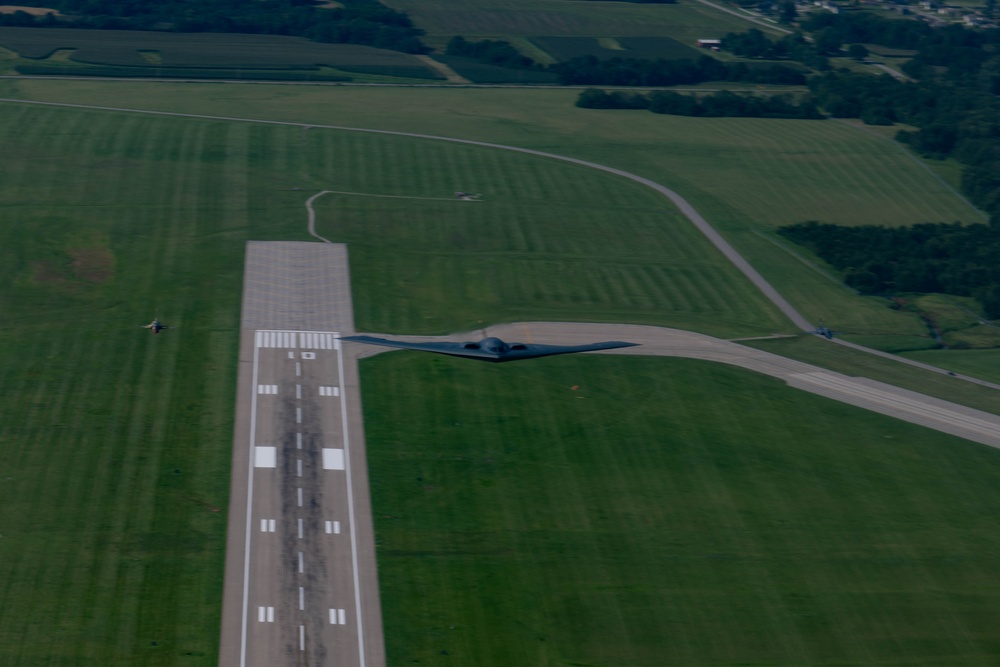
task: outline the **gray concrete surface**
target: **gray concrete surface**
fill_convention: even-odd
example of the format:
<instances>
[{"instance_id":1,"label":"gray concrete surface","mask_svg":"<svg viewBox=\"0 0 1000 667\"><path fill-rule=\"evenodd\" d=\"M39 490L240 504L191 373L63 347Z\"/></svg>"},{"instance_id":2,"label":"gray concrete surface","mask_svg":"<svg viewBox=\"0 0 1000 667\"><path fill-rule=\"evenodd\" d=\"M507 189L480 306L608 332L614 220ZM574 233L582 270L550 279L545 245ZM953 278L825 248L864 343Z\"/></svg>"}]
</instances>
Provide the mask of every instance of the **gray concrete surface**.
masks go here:
<instances>
[{"instance_id":1,"label":"gray concrete surface","mask_svg":"<svg viewBox=\"0 0 1000 667\"><path fill-rule=\"evenodd\" d=\"M234 438L232 480L219 665L230 667L324 666L383 667L385 661L356 357L343 354L336 334L353 331L346 248L329 243L251 243L247 245L237 411Z\"/></svg>"}]
</instances>

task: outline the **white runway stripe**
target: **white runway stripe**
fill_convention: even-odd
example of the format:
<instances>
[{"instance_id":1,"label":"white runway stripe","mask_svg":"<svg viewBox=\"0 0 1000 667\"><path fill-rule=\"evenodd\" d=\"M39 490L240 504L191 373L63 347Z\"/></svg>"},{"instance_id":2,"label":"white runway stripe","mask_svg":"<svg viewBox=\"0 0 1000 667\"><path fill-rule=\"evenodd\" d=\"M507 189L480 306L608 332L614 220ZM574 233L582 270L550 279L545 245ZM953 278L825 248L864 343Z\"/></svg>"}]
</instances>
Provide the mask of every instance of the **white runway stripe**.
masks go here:
<instances>
[{"instance_id":1,"label":"white runway stripe","mask_svg":"<svg viewBox=\"0 0 1000 667\"><path fill-rule=\"evenodd\" d=\"M319 386L319 396L332 396L334 397L339 396L339 387L327 386Z\"/></svg>"},{"instance_id":2,"label":"white runway stripe","mask_svg":"<svg viewBox=\"0 0 1000 667\"><path fill-rule=\"evenodd\" d=\"M278 392L278 385L269 385L259 384L258 387L258 393L261 394L276 395Z\"/></svg>"}]
</instances>

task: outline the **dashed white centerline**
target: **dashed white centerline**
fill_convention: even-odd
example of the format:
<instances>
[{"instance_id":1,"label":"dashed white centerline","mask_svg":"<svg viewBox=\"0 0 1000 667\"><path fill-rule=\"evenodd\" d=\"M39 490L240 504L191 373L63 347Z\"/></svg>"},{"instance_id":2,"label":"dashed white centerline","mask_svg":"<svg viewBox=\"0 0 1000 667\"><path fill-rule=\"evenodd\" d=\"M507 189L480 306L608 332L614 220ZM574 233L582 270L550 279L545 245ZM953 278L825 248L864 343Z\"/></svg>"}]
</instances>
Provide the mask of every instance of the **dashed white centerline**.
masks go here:
<instances>
[{"instance_id":1,"label":"dashed white centerline","mask_svg":"<svg viewBox=\"0 0 1000 667\"><path fill-rule=\"evenodd\" d=\"M301 399L302 395L302 388L300 384L296 384L296 397L297 399Z\"/></svg>"},{"instance_id":2,"label":"dashed white centerline","mask_svg":"<svg viewBox=\"0 0 1000 667\"><path fill-rule=\"evenodd\" d=\"M299 609L304 611L305 604L304 587L299 587Z\"/></svg>"},{"instance_id":3,"label":"dashed white centerline","mask_svg":"<svg viewBox=\"0 0 1000 667\"><path fill-rule=\"evenodd\" d=\"M302 410L299 406L296 409L296 419L297 423L301 424L302 420Z\"/></svg>"},{"instance_id":4,"label":"dashed white centerline","mask_svg":"<svg viewBox=\"0 0 1000 667\"><path fill-rule=\"evenodd\" d=\"M297 361L295 367L296 365L296 377L301 376L301 362Z\"/></svg>"},{"instance_id":5,"label":"dashed white centerline","mask_svg":"<svg viewBox=\"0 0 1000 667\"><path fill-rule=\"evenodd\" d=\"M303 552L299 551L298 554L298 569L299 573L304 573L304 557Z\"/></svg>"},{"instance_id":6,"label":"dashed white centerline","mask_svg":"<svg viewBox=\"0 0 1000 667\"><path fill-rule=\"evenodd\" d=\"M304 538L304 522L302 518L297 519L298 535L299 540Z\"/></svg>"},{"instance_id":7,"label":"dashed white centerline","mask_svg":"<svg viewBox=\"0 0 1000 667\"><path fill-rule=\"evenodd\" d=\"M300 651L305 651L305 639L304 626L300 624L299 628L300 642Z\"/></svg>"},{"instance_id":8,"label":"dashed white centerline","mask_svg":"<svg viewBox=\"0 0 1000 667\"><path fill-rule=\"evenodd\" d=\"M303 506L303 490L300 486L298 489L297 487L297 496L298 506L301 507Z\"/></svg>"},{"instance_id":9,"label":"dashed white centerline","mask_svg":"<svg viewBox=\"0 0 1000 667\"><path fill-rule=\"evenodd\" d=\"M302 464L302 460L298 458L297 463L297 476L302 477L303 472Z\"/></svg>"},{"instance_id":10,"label":"dashed white centerline","mask_svg":"<svg viewBox=\"0 0 1000 667\"><path fill-rule=\"evenodd\" d=\"M302 449L302 433L298 433L296 434L297 438L297 449Z\"/></svg>"}]
</instances>

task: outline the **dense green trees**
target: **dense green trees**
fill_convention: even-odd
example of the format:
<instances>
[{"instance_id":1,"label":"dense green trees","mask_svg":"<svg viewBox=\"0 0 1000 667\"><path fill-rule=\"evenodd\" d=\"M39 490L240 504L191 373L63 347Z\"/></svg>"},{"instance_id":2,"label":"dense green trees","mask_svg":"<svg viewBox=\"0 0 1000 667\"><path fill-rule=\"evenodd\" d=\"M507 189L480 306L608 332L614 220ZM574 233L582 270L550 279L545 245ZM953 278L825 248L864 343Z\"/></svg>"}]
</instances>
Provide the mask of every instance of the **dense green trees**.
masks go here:
<instances>
[{"instance_id":1,"label":"dense green trees","mask_svg":"<svg viewBox=\"0 0 1000 667\"><path fill-rule=\"evenodd\" d=\"M655 113L687 116L710 117L742 117L820 119L824 118L810 101L797 105L789 97L779 95L769 96L739 95L726 91L697 97L666 91L656 91L646 95L621 91L608 92L593 88L582 91L575 105L582 108L609 109L647 109Z\"/></svg>"},{"instance_id":2,"label":"dense green trees","mask_svg":"<svg viewBox=\"0 0 1000 667\"><path fill-rule=\"evenodd\" d=\"M528 69L538 66L534 60L522 54L508 42L500 40L483 40L471 42L460 36L455 36L448 42L445 55L469 57L496 66L520 69Z\"/></svg>"},{"instance_id":3,"label":"dense green trees","mask_svg":"<svg viewBox=\"0 0 1000 667\"><path fill-rule=\"evenodd\" d=\"M341 0L342 8L319 8L313 0L161 0L152 2L145 0L18 0L19 5L47 7L59 10L72 20L56 21L51 15L36 19L24 13L0 14L0 25L51 27L62 25L79 28L161 30L184 32L226 32L293 35L324 42L362 44L414 53L425 53L430 50L418 39L424 33L414 26L407 15L388 8L376 0Z\"/></svg>"},{"instance_id":4,"label":"dense green trees","mask_svg":"<svg viewBox=\"0 0 1000 667\"><path fill-rule=\"evenodd\" d=\"M706 55L696 61L684 60L647 60L620 58L601 60L593 56L578 57L550 66L550 70L556 73L560 83L572 85L663 86L700 83L707 81L733 81L797 85L805 84L805 76L801 71L782 65L752 68L743 63L723 62Z\"/></svg>"},{"instance_id":5,"label":"dense green trees","mask_svg":"<svg viewBox=\"0 0 1000 667\"><path fill-rule=\"evenodd\" d=\"M751 29L743 33L729 33L722 39L722 48L735 54L747 58L771 60L792 60L800 62L813 69L823 71L831 69L826 53L831 52L835 53L840 46L839 42L833 43L826 39L826 46L821 46L809 41L802 35L797 33L788 35L779 40L772 41L761 30Z\"/></svg>"},{"instance_id":6,"label":"dense green trees","mask_svg":"<svg viewBox=\"0 0 1000 667\"><path fill-rule=\"evenodd\" d=\"M879 226L848 227L812 221L782 228L779 233L791 240L810 249L836 269L842 271L848 284L864 293L940 292L960 296L973 296L980 302L987 318L1000 318L1000 264L996 261L1000 254L1000 227L980 224L971 225L936 223L926 223L903 228L890 228Z\"/></svg>"}]
</instances>

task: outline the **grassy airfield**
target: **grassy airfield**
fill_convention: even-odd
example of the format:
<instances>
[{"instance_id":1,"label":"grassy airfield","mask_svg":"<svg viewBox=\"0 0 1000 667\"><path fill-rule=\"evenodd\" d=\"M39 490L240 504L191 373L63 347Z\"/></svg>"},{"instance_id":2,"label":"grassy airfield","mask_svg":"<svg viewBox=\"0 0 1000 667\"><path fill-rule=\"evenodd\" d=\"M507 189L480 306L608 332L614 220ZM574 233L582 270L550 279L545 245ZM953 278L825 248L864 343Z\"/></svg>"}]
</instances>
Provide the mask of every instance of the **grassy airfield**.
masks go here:
<instances>
[{"instance_id":1,"label":"grassy airfield","mask_svg":"<svg viewBox=\"0 0 1000 667\"><path fill-rule=\"evenodd\" d=\"M7 566L0 592L0 665L215 664L243 245L247 239L306 240L304 199L322 189L357 192L318 200L320 234L351 244L359 324L373 329L430 332L535 316L656 322L723 335L763 334L786 326L662 201L626 181L546 160L418 140L231 123L0 105L0 383L1 499L7 508L0 533L0 561ZM815 664L832 655L842 664L990 664L996 661L992 588L995 451L782 388L765 378L688 361L576 358L486 368L395 353L364 364L386 619L394 664L460 659L471 664L641 664L688 663ZM947 220L975 214L890 144L840 124L680 119L576 110L567 91L436 91L376 90L0 81L0 94L105 104L403 129L512 143L606 162L676 186L798 302L814 301L868 326L906 332L896 313L844 293L811 262L774 244L772 226L834 211L853 220L905 224L916 214ZM155 316L179 328L156 337L133 327ZM482 203L450 201L456 189L483 192ZM675 628L665 649L653 641L663 626Z\"/></svg>"},{"instance_id":2,"label":"grassy airfield","mask_svg":"<svg viewBox=\"0 0 1000 667\"><path fill-rule=\"evenodd\" d=\"M131 83L20 81L0 83L0 96L343 125L415 132L511 144L590 160L624 169L669 185L691 201L807 317L851 334L866 336L864 343L891 350L918 349L932 343L917 315L889 310L883 300L853 295L825 268L822 262L782 240L774 231L779 226L812 219L841 224L903 225L927 221L982 221L982 217L929 169L888 139L838 121L795 121L751 119L704 119L661 116L642 111L588 110L574 108L575 90L487 90L388 88L330 88L306 86L162 85L154 98L148 85ZM487 191L490 184L461 179L452 189Z\"/></svg>"},{"instance_id":3,"label":"grassy airfield","mask_svg":"<svg viewBox=\"0 0 1000 667\"><path fill-rule=\"evenodd\" d=\"M394 352L363 363L365 404L389 665L619 665L658 667L669 665L990 665L999 659L995 576L1000 540L996 527L1000 452L790 389L775 380L737 369L675 359L568 357L500 367Z\"/></svg>"}]
</instances>

